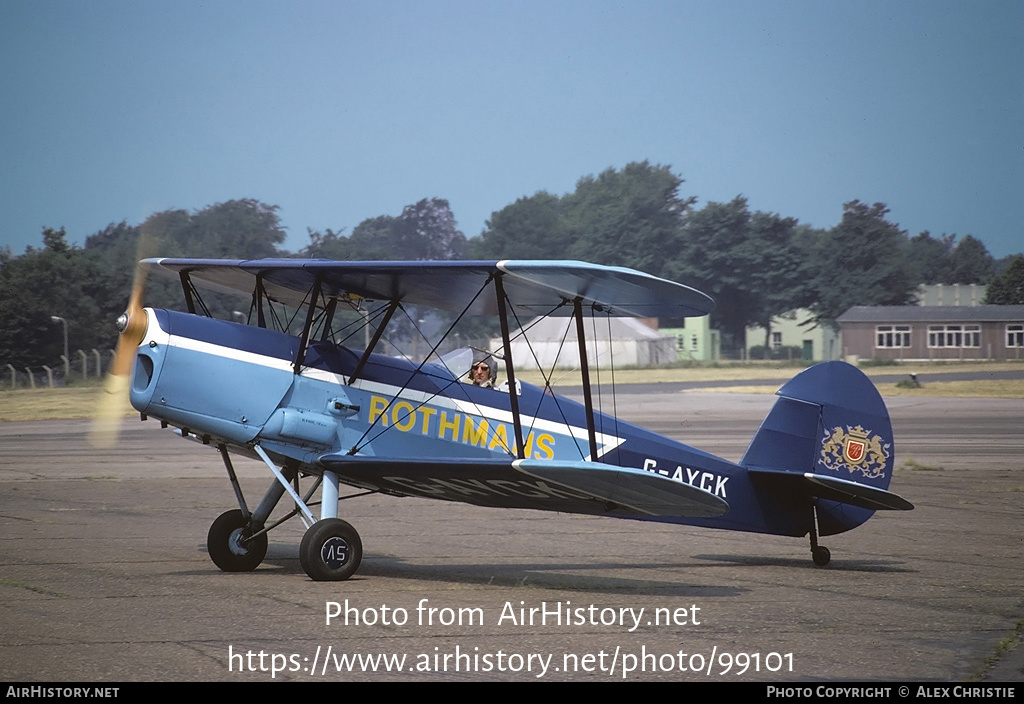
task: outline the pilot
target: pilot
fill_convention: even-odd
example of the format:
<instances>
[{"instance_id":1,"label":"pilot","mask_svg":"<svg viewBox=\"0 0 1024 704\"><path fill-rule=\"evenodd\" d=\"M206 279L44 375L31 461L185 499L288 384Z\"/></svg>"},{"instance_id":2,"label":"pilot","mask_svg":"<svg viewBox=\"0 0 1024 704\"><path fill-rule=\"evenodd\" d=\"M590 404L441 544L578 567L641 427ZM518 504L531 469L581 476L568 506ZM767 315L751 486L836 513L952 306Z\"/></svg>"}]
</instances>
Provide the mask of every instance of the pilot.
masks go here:
<instances>
[{"instance_id":1,"label":"pilot","mask_svg":"<svg viewBox=\"0 0 1024 704\"><path fill-rule=\"evenodd\" d=\"M492 359L489 355L473 362L470 372L469 379L472 384L486 388L493 388L495 378L497 371Z\"/></svg>"}]
</instances>

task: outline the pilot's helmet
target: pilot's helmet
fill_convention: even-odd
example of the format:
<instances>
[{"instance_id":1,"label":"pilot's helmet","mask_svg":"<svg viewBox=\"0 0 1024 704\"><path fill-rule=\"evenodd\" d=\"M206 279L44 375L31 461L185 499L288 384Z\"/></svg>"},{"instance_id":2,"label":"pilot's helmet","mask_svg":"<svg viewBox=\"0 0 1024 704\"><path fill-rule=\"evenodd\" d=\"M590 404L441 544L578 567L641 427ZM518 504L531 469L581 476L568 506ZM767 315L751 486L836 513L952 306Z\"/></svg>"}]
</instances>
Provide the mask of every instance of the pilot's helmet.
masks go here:
<instances>
[{"instance_id":1,"label":"pilot's helmet","mask_svg":"<svg viewBox=\"0 0 1024 704\"><path fill-rule=\"evenodd\" d=\"M489 381L492 385L496 379L497 375L497 366L493 358L488 354L481 352L475 352L470 371L470 378L472 382L474 373L478 365L482 363L487 365L489 372Z\"/></svg>"}]
</instances>

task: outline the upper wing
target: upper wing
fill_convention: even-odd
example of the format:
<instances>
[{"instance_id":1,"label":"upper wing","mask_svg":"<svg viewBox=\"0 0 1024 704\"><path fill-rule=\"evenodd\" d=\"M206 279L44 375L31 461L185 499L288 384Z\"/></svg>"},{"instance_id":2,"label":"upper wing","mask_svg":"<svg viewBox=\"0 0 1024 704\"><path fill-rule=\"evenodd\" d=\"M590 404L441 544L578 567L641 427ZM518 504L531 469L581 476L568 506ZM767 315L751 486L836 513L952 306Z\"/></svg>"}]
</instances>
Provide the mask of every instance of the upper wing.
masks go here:
<instances>
[{"instance_id":1,"label":"upper wing","mask_svg":"<svg viewBox=\"0 0 1024 704\"><path fill-rule=\"evenodd\" d=\"M451 500L484 506L549 510L598 515L639 515L685 517L715 517L730 509L726 501L705 490L652 473L594 462L550 461L499 459L459 459L427 460L330 454L320 458L319 463L349 483L390 493Z\"/></svg>"},{"instance_id":2,"label":"upper wing","mask_svg":"<svg viewBox=\"0 0 1024 704\"><path fill-rule=\"evenodd\" d=\"M497 303L493 294L478 295L491 278L501 274L506 295L516 309L537 314L548 314L560 304L580 298L583 305L607 308L614 315L640 317L689 317L705 315L715 308L711 298L695 289L630 269L597 265L575 261L445 261L347 262L283 259L237 260L175 259L146 259L144 263L155 270L176 275L186 273L191 280L226 292L252 293L259 277L265 290L274 300L300 307L319 276L323 292L329 296L352 295L375 300L395 300L458 312L473 301L467 312L474 315L497 314ZM573 307L564 306L553 314L570 315Z\"/></svg>"}]
</instances>

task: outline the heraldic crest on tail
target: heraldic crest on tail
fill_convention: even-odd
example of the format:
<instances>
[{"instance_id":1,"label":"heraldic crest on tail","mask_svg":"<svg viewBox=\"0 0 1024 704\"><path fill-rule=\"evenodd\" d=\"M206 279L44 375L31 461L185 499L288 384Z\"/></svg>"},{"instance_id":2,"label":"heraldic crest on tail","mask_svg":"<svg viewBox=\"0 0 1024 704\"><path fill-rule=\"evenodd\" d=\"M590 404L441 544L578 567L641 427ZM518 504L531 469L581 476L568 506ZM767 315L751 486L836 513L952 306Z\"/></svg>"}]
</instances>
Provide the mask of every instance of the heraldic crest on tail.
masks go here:
<instances>
[{"instance_id":1,"label":"heraldic crest on tail","mask_svg":"<svg viewBox=\"0 0 1024 704\"><path fill-rule=\"evenodd\" d=\"M881 437L858 425L844 430L840 425L825 433L821 454L821 462L827 469L836 470L847 469L851 474L860 471L866 478L875 478L883 475L889 455L890 443L883 444Z\"/></svg>"}]
</instances>

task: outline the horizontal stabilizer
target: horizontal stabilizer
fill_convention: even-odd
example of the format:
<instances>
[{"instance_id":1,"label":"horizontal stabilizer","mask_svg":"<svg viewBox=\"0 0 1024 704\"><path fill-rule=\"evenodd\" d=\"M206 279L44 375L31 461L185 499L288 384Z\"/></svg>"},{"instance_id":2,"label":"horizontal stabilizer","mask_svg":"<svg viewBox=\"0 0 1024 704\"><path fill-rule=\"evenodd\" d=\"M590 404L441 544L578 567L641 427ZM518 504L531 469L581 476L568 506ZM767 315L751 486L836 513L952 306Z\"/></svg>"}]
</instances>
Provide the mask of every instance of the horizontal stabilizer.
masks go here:
<instances>
[{"instance_id":1,"label":"horizontal stabilizer","mask_svg":"<svg viewBox=\"0 0 1024 704\"><path fill-rule=\"evenodd\" d=\"M685 517L714 517L729 511L728 503L712 493L691 485L638 469L619 467L598 462L519 460L508 458L479 458L414 459L331 454L320 457L319 463L323 468L337 473L342 480L362 487L377 489L388 493L450 500L485 506L561 511L591 514L639 515Z\"/></svg>"},{"instance_id":2,"label":"horizontal stabilizer","mask_svg":"<svg viewBox=\"0 0 1024 704\"><path fill-rule=\"evenodd\" d=\"M750 469L749 474L754 477L790 490L803 491L809 496L851 505L871 510L913 510L913 504L894 493L864 484L825 475L809 473L798 474L786 471L766 469Z\"/></svg>"}]
</instances>

